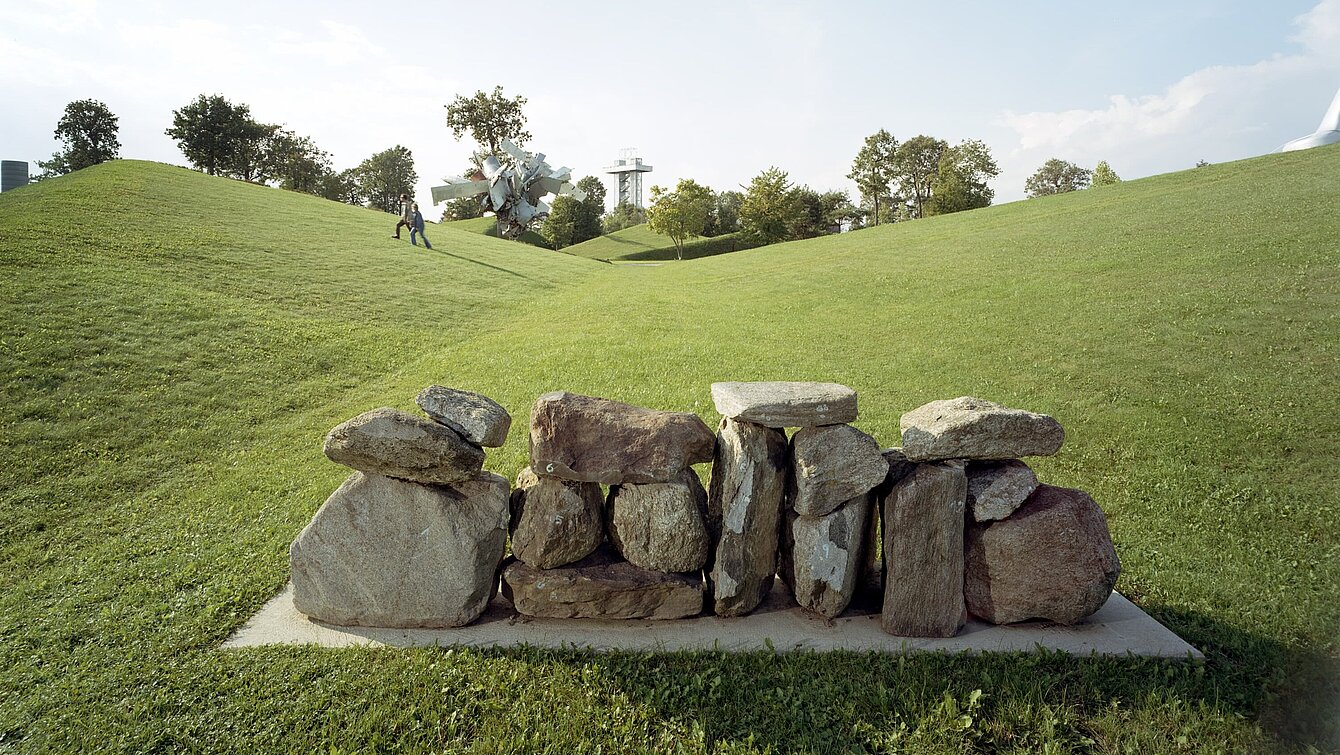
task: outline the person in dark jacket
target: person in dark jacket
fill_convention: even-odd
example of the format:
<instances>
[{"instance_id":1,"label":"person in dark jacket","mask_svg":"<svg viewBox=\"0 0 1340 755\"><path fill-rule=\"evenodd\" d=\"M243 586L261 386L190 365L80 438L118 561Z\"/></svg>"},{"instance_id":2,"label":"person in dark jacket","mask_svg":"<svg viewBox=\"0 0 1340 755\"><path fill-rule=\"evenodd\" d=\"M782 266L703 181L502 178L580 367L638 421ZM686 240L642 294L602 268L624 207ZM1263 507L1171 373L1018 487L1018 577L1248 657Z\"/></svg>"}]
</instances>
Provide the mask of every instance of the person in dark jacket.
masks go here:
<instances>
[{"instance_id":1,"label":"person in dark jacket","mask_svg":"<svg viewBox=\"0 0 1340 755\"><path fill-rule=\"evenodd\" d=\"M401 227L407 227L412 229L412 208L415 206L406 193L400 194L400 216L396 226L394 234L392 238L397 239L401 239L400 232Z\"/></svg>"},{"instance_id":2,"label":"person in dark jacket","mask_svg":"<svg viewBox=\"0 0 1340 755\"><path fill-rule=\"evenodd\" d=\"M416 235L422 238L425 247L431 251L432 247L425 233L425 222L419 210L417 203L412 204L412 213L410 223L410 240L413 245L417 246Z\"/></svg>"}]
</instances>

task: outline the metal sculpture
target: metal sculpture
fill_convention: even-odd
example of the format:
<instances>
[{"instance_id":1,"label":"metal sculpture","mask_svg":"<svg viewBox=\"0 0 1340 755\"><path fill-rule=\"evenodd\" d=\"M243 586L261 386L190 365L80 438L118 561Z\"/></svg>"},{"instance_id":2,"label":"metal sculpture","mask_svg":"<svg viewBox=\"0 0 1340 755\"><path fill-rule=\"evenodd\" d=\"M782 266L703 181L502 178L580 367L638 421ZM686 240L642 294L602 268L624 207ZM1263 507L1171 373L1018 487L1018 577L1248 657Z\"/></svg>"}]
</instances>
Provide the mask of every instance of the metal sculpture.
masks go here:
<instances>
[{"instance_id":1,"label":"metal sculpture","mask_svg":"<svg viewBox=\"0 0 1340 755\"><path fill-rule=\"evenodd\" d=\"M1280 148L1281 152L1293 151L1331 144L1340 143L1340 90L1337 90L1336 95L1317 129L1313 134L1290 141Z\"/></svg>"},{"instance_id":2,"label":"metal sculpture","mask_svg":"<svg viewBox=\"0 0 1340 755\"><path fill-rule=\"evenodd\" d=\"M587 196L571 182L571 170L566 167L555 169L547 164L544 153L530 154L504 138L500 147L514 161L510 163L489 154L480 168L467 177L447 177L447 185L432 187L431 192L434 205L453 199L477 197L484 210L495 213L499 237L516 240L533 224L544 220L551 208L541 199L548 195L570 195L581 201Z\"/></svg>"}]
</instances>

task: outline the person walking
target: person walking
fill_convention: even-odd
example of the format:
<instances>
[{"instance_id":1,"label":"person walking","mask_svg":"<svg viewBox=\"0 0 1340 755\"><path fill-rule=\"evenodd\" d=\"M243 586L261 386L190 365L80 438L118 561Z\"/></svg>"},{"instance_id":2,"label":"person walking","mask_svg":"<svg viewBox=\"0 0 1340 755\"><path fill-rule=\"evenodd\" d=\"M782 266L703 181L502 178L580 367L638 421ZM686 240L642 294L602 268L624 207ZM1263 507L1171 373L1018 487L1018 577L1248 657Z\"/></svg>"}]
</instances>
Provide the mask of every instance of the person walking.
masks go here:
<instances>
[{"instance_id":1,"label":"person walking","mask_svg":"<svg viewBox=\"0 0 1340 755\"><path fill-rule=\"evenodd\" d=\"M415 205L409 198L407 194L403 193L400 196L400 216L396 226L392 238L397 239L401 239L400 232L401 227L408 227L412 229L412 209Z\"/></svg>"},{"instance_id":2,"label":"person walking","mask_svg":"<svg viewBox=\"0 0 1340 755\"><path fill-rule=\"evenodd\" d=\"M427 238L425 232L425 224L417 203L412 204L412 212L410 228L410 240L413 245L417 246L416 235L422 238L425 247L430 250L432 249L431 244Z\"/></svg>"}]
</instances>

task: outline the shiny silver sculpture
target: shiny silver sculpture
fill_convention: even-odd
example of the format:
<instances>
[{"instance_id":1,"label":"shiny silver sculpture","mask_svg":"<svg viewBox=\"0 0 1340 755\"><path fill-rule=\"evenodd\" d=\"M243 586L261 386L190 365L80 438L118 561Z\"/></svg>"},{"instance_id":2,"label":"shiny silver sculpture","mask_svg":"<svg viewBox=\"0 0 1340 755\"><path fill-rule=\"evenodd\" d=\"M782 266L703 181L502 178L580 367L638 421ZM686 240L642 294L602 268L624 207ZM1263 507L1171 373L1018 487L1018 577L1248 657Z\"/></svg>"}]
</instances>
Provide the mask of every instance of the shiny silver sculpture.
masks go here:
<instances>
[{"instance_id":1,"label":"shiny silver sculpture","mask_svg":"<svg viewBox=\"0 0 1340 755\"><path fill-rule=\"evenodd\" d=\"M495 213L499 237L515 240L534 223L541 221L548 215L550 207L541 199L548 195L570 195L581 201L587 196L571 182L571 170L566 167L555 169L549 166L543 153L531 155L504 138L500 147L515 162L509 163L489 154L481 167L468 177L447 177L447 185L432 187L431 192L434 205L448 200L478 196L484 211Z\"/></svg>"},{"instance_id":2,"label":"shiny silver sculpture","mask_svg":"<svg viewBox=\"0 0 1340 755\"><path fill-rule=\"evenodd\" d=\"M1340 143L1340 89L1337 93L1321 122L1318 128L1313 134L1290 141L1280 148L1281 152L1300 150L1318 146Z\"/></svg>"}]
</instances>

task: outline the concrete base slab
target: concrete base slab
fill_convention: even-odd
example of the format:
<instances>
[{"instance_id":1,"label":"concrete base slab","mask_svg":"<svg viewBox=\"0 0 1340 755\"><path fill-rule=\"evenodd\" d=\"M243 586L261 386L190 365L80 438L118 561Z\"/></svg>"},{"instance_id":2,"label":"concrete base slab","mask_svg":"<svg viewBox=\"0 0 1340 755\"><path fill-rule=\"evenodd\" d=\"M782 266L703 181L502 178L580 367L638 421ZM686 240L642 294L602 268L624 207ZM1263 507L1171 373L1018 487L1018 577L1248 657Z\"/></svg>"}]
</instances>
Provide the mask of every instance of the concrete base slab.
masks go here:
<instances>
[{"instance_id":1,"label":"concrete base slab","mask_svg":"<svg viewBox=\"0 0 1340 755\"><path fill-rule=\"evenodd\" d=\"M1085 656L1089 654L1203 659L1204 655L1115 592L1099 612L1072 627L1034 621L999 627L972 620L955 638L900 638L882 632L878 613L852 611L833 621L805 612L794 604L784 587L778 585L758 611L747 616L729 619L706 615L697 618L665 621L609 621L578 619L533 619L521 616L499 595L475 624L455 629L400 629L334 626L311 620L294 608L291 583L223 645L226 649L276 644L309 644L333 647L372 645L403 647L434 646L582 648L625 651L723 650L732 652L808 650L905 653L923 651L974 652L1034 652L1041 648Z\"/></svg>"}]
</instances>

